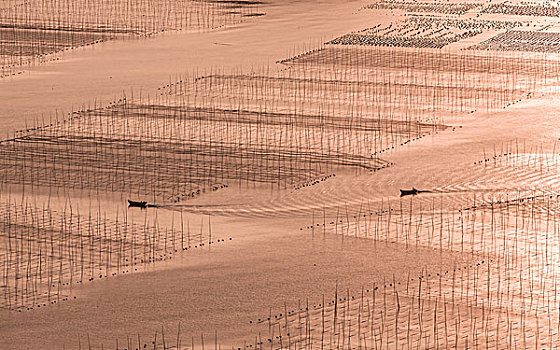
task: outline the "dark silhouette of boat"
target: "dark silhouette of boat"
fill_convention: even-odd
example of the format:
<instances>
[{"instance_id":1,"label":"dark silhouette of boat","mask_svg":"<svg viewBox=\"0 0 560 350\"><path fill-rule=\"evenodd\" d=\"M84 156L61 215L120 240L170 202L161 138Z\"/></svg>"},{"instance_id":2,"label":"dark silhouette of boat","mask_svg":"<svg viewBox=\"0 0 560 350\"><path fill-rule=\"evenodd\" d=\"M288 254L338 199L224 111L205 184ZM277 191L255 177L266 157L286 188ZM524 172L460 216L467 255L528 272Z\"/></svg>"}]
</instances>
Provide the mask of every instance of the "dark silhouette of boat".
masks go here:
<instances>
[{"instance_id":1,"label":"dark silhouette of boat","mask_svg":"<svg viewBox=\"0 0 560 350\"><path fill-rule=\"evenodd\" d=\"M400 195L401 197L411 195L416 195L420 193L430 193L433 191L425 190L419 190L413 187L411 190L406 190L400 189L401 195Z\"/></svg>"},{"instance_id":2,"label":"dark silhouette of boat","mask_svg":"<svg viewBox=\"0 0 560 350\"><path fill-rule=\"evenodd\" d=\"M137 207L143 209L148 207L148 205L146 201L136 201L128 200L129 205L129 209L131 207Z\"/></svg>"},{"instance_id":3,"label":"dark silhouette of boat","mask_svg":"<svg viewBox=\"0 0 560 350\"><path fill-rule=\"evenodd\" d=\"M400 195L401 197L409 195L416 195L420 192L418 190L413 187L411 190L406 190L400 189L401 195Z\"/></svg>"}]
</instances>

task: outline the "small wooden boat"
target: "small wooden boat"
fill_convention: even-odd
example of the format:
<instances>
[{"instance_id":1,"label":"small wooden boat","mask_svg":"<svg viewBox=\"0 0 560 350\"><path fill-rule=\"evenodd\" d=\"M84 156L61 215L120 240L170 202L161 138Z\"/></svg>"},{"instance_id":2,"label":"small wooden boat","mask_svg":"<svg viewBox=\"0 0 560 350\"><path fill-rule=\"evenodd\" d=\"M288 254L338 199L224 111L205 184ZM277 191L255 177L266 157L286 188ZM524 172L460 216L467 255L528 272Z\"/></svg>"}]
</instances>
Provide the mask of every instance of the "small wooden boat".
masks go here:
<instances>
[{"instance_id":1,"label":"small wooden boat","mask_svg":"<svg viewBox=\"0 0 560 350\"><path fill-rule=\"evenodd\" d=\"M400 190L401 194L401 197L409 195L416 195L422 193L433 193L432 191L428 190L419 190L413 187L411 190Z\"/></svg>"},{"instance_id":2,"label":"small wooden boat","mask_svg":"<svg viewBox=\"0 0 560 350\"><path fill-rule=\"evenodd\" d=\"M416 189L414 187L410 190L405 190L401 189L400 191L401 193L401 197L409 195L417 195L420 191Z\"/></svg>"},{"instance_id":3,"label":"small wooden boat","mask_svg":"<svg viewBox=\"0 0 560 350\"><path fill-rule=\"evenodd\" d=\"M148 205L146 201L136 201L128 200L129 206L130 207L137 207L143 209L148 207Z\"/></svg>"}]
</instances>

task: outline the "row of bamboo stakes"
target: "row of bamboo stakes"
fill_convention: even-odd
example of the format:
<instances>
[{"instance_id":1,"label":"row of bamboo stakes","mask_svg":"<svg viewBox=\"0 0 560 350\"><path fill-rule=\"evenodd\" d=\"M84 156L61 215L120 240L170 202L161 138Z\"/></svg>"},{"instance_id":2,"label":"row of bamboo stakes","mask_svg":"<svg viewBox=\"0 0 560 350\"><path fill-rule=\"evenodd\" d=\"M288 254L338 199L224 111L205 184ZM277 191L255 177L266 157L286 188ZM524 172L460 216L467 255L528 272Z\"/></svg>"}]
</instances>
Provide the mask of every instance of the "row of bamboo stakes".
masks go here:
<instances>
[{"instance_id":1,"label":"row of bamboo stakes","mask_svg":"<svg viewBox=\"0 0 560 350\"><path fill-rule=\"evenodd\" d=\"M360 50L328 46L293 60L290 68L277 73L262 69L247 73L236 71L228 73L218 69L200 74L189 74L172 79L156 96L129 96L107 106L96 102L68 116L57 113L14 135L0 145L3 180L12 183L106 190L148 196L152 201L177 202L193 197L197 191L205 191L227 183L241 184L260 183L286 188L333 172L337 167L350 166L358 170L377 171L389 163L382 155L398 146L445 130L444 121L457 121L474 111L498 110L514 102L531 97L535 91L543 90L558 79L558 66L547 56L509 59L499 56L466 53L437 55L431 50ZM475 77L479 74L488 75L484 82ZM331 65L338 66L333 70L325 69Z\"/></svg>"},{"instance_id":2,"label":"row of bamboo stakes","mask_svg":"<svg viewBox=\"0 0 560 350\"><path fill-rule=\"evenodd\" d=\"M371 240L373 245L385 245L391 242L405 244L411 249L426 247L434 249L434 253L451 250L467 254L470 258L448 267L423 268L419 275L385 279L353 291L335 286L332 295L312 296L297 304L283 306L249 322L255 339L233 349L400 349L464 348L505 349L522 348L531 349L554 348L559 339L560 320L557 278L558 246L560 239L560 222L557 218L559 207L558 196L545 192L528 196L494 198L490 201L472 201L459 210L449 211L449 205L424 209L417 199L400 199L401 208L380 207L370 213L365 205L357 211L331 218L332 212L324 213L323 228L312 222L317 240L321 234L339 234L341 238L360 237ZM205 349L204 341L193 342L193 338L178 331L177 338L167 342L155 339L149 346L155 349ZM101 343L89 342L89 349L100 348ZM409 242L413 235L419 237L414 245ZM223 348L216 336L215 348ZM212 349L213 343L205 346Z\"/></svg>"},{"instance_id":3,"label":"row of bamboo stakes","mask_svg":"<svg viewBox=\"0 0 560 350\"><path fill-rule=\"evenodd\" d=\"M44 61L59 52L92 45L101 42L120 38L145 37L168 31L201 31L227 27L241 22L248 18L262 14L259 10L260 1L239 1L235 2L184 0L168 0L164 1L144 0L31 0L24 1L7 0L0 9L0 77L12 76L22 67Z\"/></svg>"},{"instance_id":4,"label":"row of bamboo stakes","mask_svg":"<svg viewBox=\"0 0 560 350\"><path fill-rule=\"evenodd\" d=\"M130 220L126 209L123 216L111 218L99 208L88 208L86 212L73 208L71 202L67 202L62 211L52 209L47 204L39 207L27 201L8 197L1 204L0 258L2 262L2 295L0 308L22 312L52 305L69 299L73 288L93 281L143 270L159 262L168 261L190 250L200 250L227 240L212 235L211 216L203 216L190 222L188 214L179 213L172 215L171 227L160 225L157 214L150 216L146 212Z\"/></svg>"}]
</instances>

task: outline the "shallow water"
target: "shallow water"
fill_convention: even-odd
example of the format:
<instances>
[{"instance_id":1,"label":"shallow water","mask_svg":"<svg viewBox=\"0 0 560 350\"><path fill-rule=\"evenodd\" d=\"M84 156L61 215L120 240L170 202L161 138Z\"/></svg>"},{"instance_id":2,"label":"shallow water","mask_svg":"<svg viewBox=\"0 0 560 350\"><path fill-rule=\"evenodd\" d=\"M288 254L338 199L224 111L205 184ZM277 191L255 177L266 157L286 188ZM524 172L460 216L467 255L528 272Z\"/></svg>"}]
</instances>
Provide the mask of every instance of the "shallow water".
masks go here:
<instances>
[{"instance_id":1,"label":"shallow water","mask_svg":"<svg viewBox=\"0 0 560 350\"><path fill-rule=\"evenodd\" d=\"M217 67L221 69L247 69L251 67L273 66L276 61L308 47L315 46L326 39L362 27L366 16L352 14L360 5L359 1L327 1L318 2L298 1L291 2L273 1L261 7L268 15L251 19L232 28L199 33L177 33L171 32L144 39L116 40L65 52L57 56L61 60L25 68L25 74L0 80L0 95L5 102L0 107L0 127L7 134L9 130L17 130L51 118L55 119L57 112L61 120L63 114L85 106L102 105L126 95L155 96L157 88L177 79L180 74L209 72Z\"/></svg>"},{"instance_id":2,"label":"shallow water","mask_svg":"<svg viewBox=\"0 0 560 350\"><path fill-rule=\"evenodd\" d=\"M93 341L92 346L101 347L100 340L107 346L119 339L120 344L125 344L125 335L134 336L139 332L142 339L153 337L153 332L163 326L167 329L176 328L179 321L188 339L191 335L198 339L202 333L211 338L216 330L222 346L237 346L251 340L259 327L249 322L269 315L283 312L284 307L292 309L307 302L315 305L321 302L322 294L328 300L336 287L345 295L347 288L351 295L359 295L361 288L396 280L406 280L408 274L414 276L433 265L443 269L476 261L475 257L465 259L450 253L439 254L430 249L406 250L402 245L379 243L374 246L371 240L316 234L314 239L308 232L302 233L295 227L288 229L283 221L271 220L254 220L249 224L243 220L233 219L216 226L229 229L234 239L222 245L184 254L178 261L174 260L155 270L92 282L74 290L77 299L57 305L22 313L4 313L1 322L3 349L35 348L39 345L51 348L75 348L79 337L84 345L88 333Z\"/></svg>"},{"instance_id":3,"label":"shallow water","mask_svg":"<svg viewBox=\"0 0 560 350\"><path fill-rule=\"evenodd\" d=\"M48 203L50 209L63 212L70 207L84 215L102 212L138 223L157 222L163 228L177 228L181 213L190 221L193 232L211 231L206 220L211 220L212 237L227 241L193 249L141 268L139 272L99 279L65 290L71 300L22 312L0 311L0 349L87 347L89 336L92 348L113 347L139 335L148 346L156 331L175 332L180 321L185 339L193 335L199 348L201 333L211 345L216 331L221 346L239 346L271 331L262 320L308 303L316 306L323 298L331 298L336 290L357 296L363 287L449 269L463 266L460 294L448 282L430 285L441 295L439 301L448 304L447 294L462 298L452 306L462 310L467 323L478 324L465 316L481 313L477 298L473 309L472 291L485 303L496 302L494 292L509 299L512 284L510 314L526 313L556 305L556 284L552 287L557 254L550 252L547 241L549 232L541 232L545 221L521 230L518 250L518 228L512 224L509 212L501 212L501 226L494 223L494 211L464 216L473 253L459 253L458 247L441 251L442 232L433 231L436 223L457 225L463 252L463 215L457 211L478 202L490 203L507 196L558 192L556 142L559 138L556 95L539 94L502 110L458 115L444 122L452 127L383 153L384 160L395 164L374 173L335 168L336 176L312 186L295 189L232 182L228 188L179 204L162 203L158 209L126 209L127 195L60 189L3 187L1 199L12 203L21 199L38 208ZM155 96L161 86L181 79L180 73L201 74L225 70L245 72L253 68L286 69L274 63L339 35L367 27L372 22L391 22L391 17L374 19L366 12L355 13L361 1L274 1L262 6L267 14L231 28L202 33L168 33L145 39L112 41L58 55L61 60L25 68L25 74L0 81L0 97L7 102L0 105L0 129L8 131L55 117L84 106L101 106L124 95ZM413 247L403 243L403 234L412 235L412 221L429 224L433 226L420 234L431 238ZM385 241L374 239L375 219L396 227ZM471 266L490 255L505 259L490 272ZM516 156L506 161L476 162L515 147ZM400 199L400 189L414 187L433 192ZM478 286L474 273L488 278L487 291ZM543 286L526 296L527 284ZM421 299L429 306L435 296L428 294ZM369 220L358 221L368 212L374 219L374 227ZM393 217L383 212L390 205L396 211ZM557 221L546 216L546 228L552 219L556 233ZM507 280L507 292L498 285ZM484 228L489 226L491 234L484 236ZM533 307L533 295L540 301ZM541 204L529 208L542 210Z\"/></svg>"}]
</instances>

